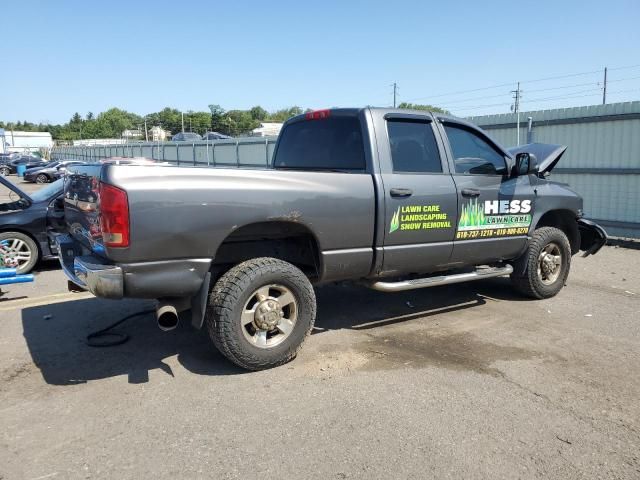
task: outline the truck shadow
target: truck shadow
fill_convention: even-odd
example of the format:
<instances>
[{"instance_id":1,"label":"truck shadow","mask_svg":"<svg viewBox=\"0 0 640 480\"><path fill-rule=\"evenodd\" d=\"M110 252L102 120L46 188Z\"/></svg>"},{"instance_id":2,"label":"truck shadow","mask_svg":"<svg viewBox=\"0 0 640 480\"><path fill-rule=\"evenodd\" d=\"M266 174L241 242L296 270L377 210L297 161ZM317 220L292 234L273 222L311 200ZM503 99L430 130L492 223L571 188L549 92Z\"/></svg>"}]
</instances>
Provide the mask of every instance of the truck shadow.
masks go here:
<instances>
[{"instance_id":1,"label":"truck shadow","mask_svg":"<svg viewBox=\"0 0 640 480\"><path fill-rule=\"evenodd\" d=\"M202 375L231 375L245 372L229 362L215 350L204 331L197 332L184 322L172 332L159 331L153 313L132 319L113 330L130 335L129 341L119 346L104 348L89 347L86 343L86 336L90 333L105 327L130 314L154 307L152 302L130 300L114 301L93 298L23 309L22 313L23 333L33 361L47 383L55 385L70 385L127 374L129 383L146 383L149 379L149 372L158 369L173 377L172 367L164 360L176 355L179 363L191 372Z\"/></svg>"},{"instance_id":2,"label":"truck shadow","mask_svg":"<svg viewBox=\"0 0 640 480\"><path fill-rule=\"evenodd\" d=\"M479 281L393 293L384 293L371 290L357 285L341 284L327 286L317 289L318 315L312 335L331 330L348 328L358 330L367 330L450 312L480 307L485 304L487 299L506 301L531 301L513 290L507 278L495 278Z\"/></svg>"},{"instance_id":3,"label":"truck shadow","mask_svg":"<svg viewBox=\"0 0 640 480\"><path fill-rule=\"evenodd\" d=\"M23 333L32 358L47 383L54 385L73 385L127 374L129 383L144 383L149 381L149 371L158 369L173 377L172 367L164 360L174 356L185 369L198 375L231 375L248 373L228 362L212 345L205 330L196 331L185 321L173 332L163 332L158 329L153 314L146 314L117 327L115 331L127 333L131 338L125 344L108 348L89 347L86 343L86 335L133 313L149 309L153 303L133 300L114 301L92 298L27 308L22 311ZM493 279L480 282L389 294L373 291L356 285L328 285L317 289L318 313L314 334L337 329L370 329L431 316L438 314L482 306L488 297L503 300L524 300L512 291L505 279Z\"/></svg>"}]
</instances>

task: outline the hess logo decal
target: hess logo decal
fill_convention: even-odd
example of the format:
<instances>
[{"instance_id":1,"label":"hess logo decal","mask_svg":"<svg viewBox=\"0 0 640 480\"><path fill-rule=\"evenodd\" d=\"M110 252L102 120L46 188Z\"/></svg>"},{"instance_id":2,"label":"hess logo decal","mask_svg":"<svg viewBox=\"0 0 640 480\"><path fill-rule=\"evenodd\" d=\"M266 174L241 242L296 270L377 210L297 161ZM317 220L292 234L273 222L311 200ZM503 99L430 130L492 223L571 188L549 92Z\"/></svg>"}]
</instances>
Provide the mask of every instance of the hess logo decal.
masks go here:
<instances>
[{"instance_id":1,"label":"hess logo decal","mask_svg":"<svg viewBox=\"0 0 640 480\"><path fill-rule=\"evenodd\" d=\"M531 200L494 200L492 201L485 201L484 206L484 212L486 215L497 214L525 214L531 212Z\"/></svg>"}]
</instances>

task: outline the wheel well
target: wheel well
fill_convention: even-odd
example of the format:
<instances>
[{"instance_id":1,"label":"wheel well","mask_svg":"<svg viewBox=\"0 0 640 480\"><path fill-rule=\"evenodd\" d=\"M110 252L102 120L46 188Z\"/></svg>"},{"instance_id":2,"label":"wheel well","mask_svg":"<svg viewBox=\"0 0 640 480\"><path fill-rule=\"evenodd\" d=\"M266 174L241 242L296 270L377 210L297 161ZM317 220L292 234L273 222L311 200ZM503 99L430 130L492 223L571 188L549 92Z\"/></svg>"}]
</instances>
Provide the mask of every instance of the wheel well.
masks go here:
<instances>
[{"instance_id":1,"label":"wheel well","mask_svg":"<svg viewBox=\"0 0 640 480\"><path fill-rule=\"evenodd\" d=\"M579 250L580 246L580 234L579 232L575 214L568 210L552 210L544 214L537 223L536 228L544 227L545 226L557 228L564 232L568 239L571 247L572 254L576 254Z\"/></svg>"},{"instance_id":2,"label":"wheel well","mask_svg":"<svg viewBox=\"0 0 640 480\"><path fill-rule=\"evenodd\" d=\"M317 240L313 234L306 226L297 223L277 221L279 222L262 222L246 225L237 229L229 235L218 248L212 264L213 276L216 277L233 266L248 259L260 257L274 257L288 262L299 268L311 279L320 277L321 267L320 249Z\"/></svg>"}]
</instances>

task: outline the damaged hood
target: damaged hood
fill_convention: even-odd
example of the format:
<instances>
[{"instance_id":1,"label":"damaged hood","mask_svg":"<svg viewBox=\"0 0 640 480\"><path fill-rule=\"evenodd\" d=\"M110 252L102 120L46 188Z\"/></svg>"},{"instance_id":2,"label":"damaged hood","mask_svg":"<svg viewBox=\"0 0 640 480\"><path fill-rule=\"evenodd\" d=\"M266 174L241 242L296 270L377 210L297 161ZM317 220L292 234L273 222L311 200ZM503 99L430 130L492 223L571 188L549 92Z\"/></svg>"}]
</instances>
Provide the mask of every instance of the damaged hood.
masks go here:
<instances>
[{"instance_id":1,"label":"damaged hood","mask_svg":"<svg viewBox=\"0 0 640 480\"><path fill-rule=\"evenodd\" d=\"M556 165L566 150L568 146L561 145L537 143L533 143L524 145L516 147L508 148L509 153L515 158L516 154L525 152L535 155L537 160L538 170L540 174L549 173Z\"/></svg>"},{"instance_id":2,"label":"damaged hood","mask_svg":"<svg viewBox=\"0 0 640 480\"><path fill-rule=\"evenodd\" d=\"M34 201L23 191L14 184L2 176L0 176L0 184L4 186L13 192L17 194L20 198L25 200L29 202L30 204Z\"/></svg>"}]
</instances>

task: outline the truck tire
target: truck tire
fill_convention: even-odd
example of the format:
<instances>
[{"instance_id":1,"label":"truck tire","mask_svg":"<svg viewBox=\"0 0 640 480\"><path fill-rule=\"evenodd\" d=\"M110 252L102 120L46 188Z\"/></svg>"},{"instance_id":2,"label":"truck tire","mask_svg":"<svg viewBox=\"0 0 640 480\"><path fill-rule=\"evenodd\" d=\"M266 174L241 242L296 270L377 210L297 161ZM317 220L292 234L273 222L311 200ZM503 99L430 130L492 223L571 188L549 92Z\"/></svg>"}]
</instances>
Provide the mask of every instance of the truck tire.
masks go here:
<instances>
[{"instance_id":1,"label":"truck tire","mask_svg":"<svg viewBox=\"0 0 640 480\"><path fill-rule=\"evenodd\" d=\"M223 275L214 286L209 297L205 320L209 336L219 351L235 364L245 369L254 371L272 368L288 362L294 358L313 326L316 314L316 302L314 290L306 276L295 266L276 258L260 257L238 264Z\"/></svg>"},{"instance_id":2,"label":"truck tire","mask_svg":"<svg viewBox=\"0 0 640 480\"><path fill-rule=\"evenodd\" d=\"M2 256L0 264L8 268L16 268L17 274L25 274L30 272L35 266L39 259L39 250L35 241L30 237L20 232L9 231L0 233L0 256Z\"/></svg>"},{"instance_id":3,"label":"truck tire","mask_svg":"<svg viewBox=\"0 0 640 480\"><path fill-rule=\"evenodd\" d=\"M511 276L512 283L515 289L526 296L537 299L541 299L553 297L561 290L564 285L570 270L571 250L569 242L565 234L559 229L552 227L542 227L535 230L527 250L521 259L524 263L525 269L522 275L516 270Z\"/></svg>"}]
</instances>

